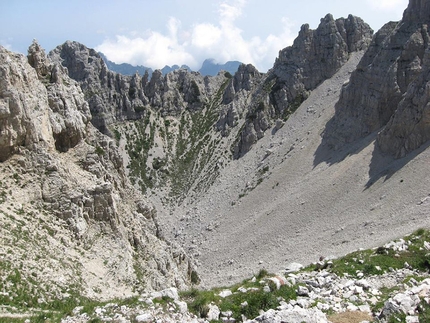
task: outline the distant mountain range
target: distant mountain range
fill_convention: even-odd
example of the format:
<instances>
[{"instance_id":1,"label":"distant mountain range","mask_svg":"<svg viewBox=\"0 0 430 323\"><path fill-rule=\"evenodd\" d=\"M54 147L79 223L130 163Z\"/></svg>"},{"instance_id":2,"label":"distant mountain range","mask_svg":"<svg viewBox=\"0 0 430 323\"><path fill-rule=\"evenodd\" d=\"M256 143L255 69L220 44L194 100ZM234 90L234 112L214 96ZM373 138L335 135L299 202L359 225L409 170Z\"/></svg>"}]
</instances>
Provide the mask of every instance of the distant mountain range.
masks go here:
<instances>
[{"instance_id":1,"label":"distant mountain range","mask_svg":"<svg viewBox=\"0 0 430 323\"><path fill-rule=\"evenodd\" d=\"M220 64L216 63L214 59L206 59L203 63L201 68L197 71L204 76L214 76L222 70L234 74L242 63L238 61L229 61L224 64ZM136 72L141 75L144 75L147 70L150 77L153 73L153 69L140 65L135 66L127 63L118 64L111 61L107 59L107 58L103 53L99 52L99 54L105 62L109 70L119 73L123 75L134 75ZM167 65L160 70L164 75L172 71L179 69L186 69L191 71L190 67L186 65L181 66L177 65L169 66Z\"/></svg>"},{"instance_id":2,"label":"distant mountain range","mask_svg":"<svg viewBox=\"0 0 430 323\"><path fill-rule=\"evenodd\" d=\"M238 61L229 61L224 64L217 64L214 59L206 59L203 63L201 68L199 70L200 74L205 75L203 76L209 75L213 76L217 74L222 70L226 71L232 74L235 74L242 63Z\"/></svg>"}]
</instances>

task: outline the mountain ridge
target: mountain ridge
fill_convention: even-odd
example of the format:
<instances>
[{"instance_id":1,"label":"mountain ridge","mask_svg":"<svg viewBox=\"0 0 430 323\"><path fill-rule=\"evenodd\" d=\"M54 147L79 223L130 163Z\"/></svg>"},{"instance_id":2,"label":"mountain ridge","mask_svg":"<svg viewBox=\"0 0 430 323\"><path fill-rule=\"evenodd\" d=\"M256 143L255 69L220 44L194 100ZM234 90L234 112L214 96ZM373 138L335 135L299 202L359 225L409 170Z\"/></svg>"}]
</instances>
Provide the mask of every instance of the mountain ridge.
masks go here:
<instances>
[{"instance_id":1,"label":"mountain ridge","mask_svg":"<svg viewBox=\"0 0 430 323\"><path fill-rule=\"evenodd\" d=\"M8 289L7 280L16 270L33 284L32 273L41 278L37 296L47 303L57 296L68 298L67 286L76 286L76 291L91 297L107 298L174 286L184 290L192 286L209 287L239 282L262 268L275 272L290 262L309 263L321 257L341 255L361 247L373 247L430 224L429 179L428 64L428 1L411 0L401 22L388 24L375 34L365 22L354 16L336 19L326 14L315 31L303 25L293 45L282 50L269 73L260 73L254 66L241 64L234 75L226 72L210 77L182 69L164 75L158 70L151 74L127 76L109 71L101 56L96 51L76 42L66 42L46 55L37 43L31 44L27 58L1 48L0 117L2 137L0 141L1 178L0 207L2 237L6 237L1 255L8 265L0 267L2 290ZM40 258L50 265L54 270L42 268ZM1 295L7 303L12 301L8 291ZM37 303L36 299L28 298L23 303ZM55 293L46 290L51 282ZM64 252L66 259L56 257Z\"/></svg>"},{"instance_id":2,"label":"mountain ridge","mask_svg":"<svg viewBox=\"0 0 430 323\"><path fill-rule=\"evenodd\" d=\"M98 53L103 59L109 70L113 72L119 73L123 75L127 75L131 76L137 73L142 76L147 72L150 78L154 70L151 68L140 65L135 66L127 63L117 64L111 61L102 53L98 51ZM204 76L214 76L220 72L225 71L234 74L242 63L238 61L227 61L226 63L222 64L217 63L214 59L205 59L202 64L201 68L197 71ZM179 69L183 69L187 70L191 72L192 71L190 67L186 65L180 65L182 66L176 65L169 66L167 65L161 69L159 69L163 75L169 74L168 73Z\"/></svg>"}]
</instances>

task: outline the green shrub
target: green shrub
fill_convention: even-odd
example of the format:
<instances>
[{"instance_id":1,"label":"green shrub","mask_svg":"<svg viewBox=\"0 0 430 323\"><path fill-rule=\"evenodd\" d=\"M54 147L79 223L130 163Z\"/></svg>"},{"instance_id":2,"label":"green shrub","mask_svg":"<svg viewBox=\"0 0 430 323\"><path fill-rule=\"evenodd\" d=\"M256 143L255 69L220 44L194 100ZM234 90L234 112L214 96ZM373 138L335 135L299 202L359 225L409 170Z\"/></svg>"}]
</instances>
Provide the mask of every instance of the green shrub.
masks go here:
<instances>
[{"instance_id":1,"label":"green shrub","mask_svg":"<svg viewBox=\"0 0 430 323\"><path fill-rule=\"evenodd\" d=\"M97 146L95 150L95 151L97 155L101 156L105 154L105 152L103 148L99 146Z\"/></svg>"}]
</instances>

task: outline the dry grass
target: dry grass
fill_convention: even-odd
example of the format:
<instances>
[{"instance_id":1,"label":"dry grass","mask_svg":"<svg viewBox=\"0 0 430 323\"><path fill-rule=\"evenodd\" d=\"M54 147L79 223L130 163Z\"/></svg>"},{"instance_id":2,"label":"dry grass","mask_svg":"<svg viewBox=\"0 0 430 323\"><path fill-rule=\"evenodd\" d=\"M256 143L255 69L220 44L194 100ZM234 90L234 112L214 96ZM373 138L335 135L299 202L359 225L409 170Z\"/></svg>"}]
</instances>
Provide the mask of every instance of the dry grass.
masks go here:
<instances>
[{"instance_id":1,"label":"dry grass","mask_svg":"<svg viewBox=\"0 0 430 323\"><path fill-rule=\"evenodd\" d=\"M328 317L328 320L333 323L359 323L363 321L366 321L373 322L373 317L367 313L358 311L352 311L354 312L349 312L337 313L332 315Z\"/></svg>"}]
</instances>

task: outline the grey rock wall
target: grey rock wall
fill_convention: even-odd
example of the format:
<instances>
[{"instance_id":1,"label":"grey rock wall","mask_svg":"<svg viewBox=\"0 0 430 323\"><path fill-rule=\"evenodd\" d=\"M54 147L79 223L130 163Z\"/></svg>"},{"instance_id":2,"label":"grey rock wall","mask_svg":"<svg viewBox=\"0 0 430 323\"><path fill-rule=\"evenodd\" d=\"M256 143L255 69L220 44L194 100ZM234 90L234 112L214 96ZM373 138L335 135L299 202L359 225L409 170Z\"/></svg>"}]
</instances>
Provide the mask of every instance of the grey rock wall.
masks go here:
<instances>
[{"instance_id":1,"label":"grey rock wall","mask_svg":"<svg viewBox=\"0 0 430 323\"><path fill-rule=\"evenodd\" d=\"M28 57L11 52L0 46L0 166L2 170L2 182L7 183L12 195L2 201L4 207L10 209L12 205L20 205L25 212L19 224L30 228L34 237L39 237L36 245L32 247L30 239L27 243L30 253L43 247L47 252L40 256L48 264L57 256L49 244L56 245L68 240L67 247L72 249L84 246L82 253L70 253L80 271L81 277L73 277L69 271L62 276L71 278L67 283L91 291L95 289L107 293L110 289L130 294L132 290L157 289L174 286L180 288L188 286L193 265L180 247L165 241L158 224L155 210L138 191L134 189L126 176L116 143L108 137L102 134L91 125L90 109L79 84L68 76L66 68L50 60L35 41L29 48ZM93 268L85 264L90 253L94 262L98 263L98 273L111 272L110 277L105 283L99 284L102 277L94 278ZM47 227L61 225L51 230L49 238L41 238L47 233L28 214L36 214ZM13 259L12 263L26 267L31 259L22 256L19 260ZM45 276L45 280L53 279L48 283L54 287L66 281L55 281L55 277ZM19 181L32 182L29 186L22 185ZM115 246L113 251L107 246ZM86 67L85 71L94 72Z\"/></svg>"},{"instance_id":2,"label":"grey rock wall","mask_svg":"<svg viewBox=\"0 0 430 323\"><path fill-rule=\"evenodd\" d=\"M364 137L376 131L381 131L377 139L378 146L385 152L398 158L419 147L428 140L430 131L427 120L428 116L428 96L426 92L428 81L428 61L429 39L428 24L430 20L430 9L428 1L410 1L409 6L405 11L402 21L388 23L375 35L369 48L356 70L352 75L349 83L344 86L340 99L336 106L336 112L334 117L327 125L324 136L325 141L332 147L337 149L360 138Z\"/></svg>"}]
</instances>

